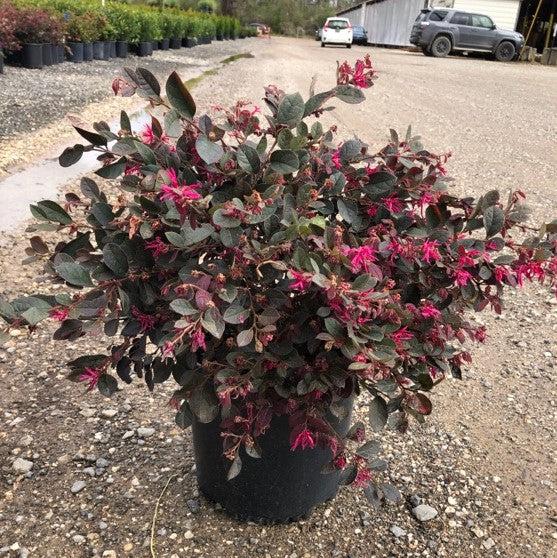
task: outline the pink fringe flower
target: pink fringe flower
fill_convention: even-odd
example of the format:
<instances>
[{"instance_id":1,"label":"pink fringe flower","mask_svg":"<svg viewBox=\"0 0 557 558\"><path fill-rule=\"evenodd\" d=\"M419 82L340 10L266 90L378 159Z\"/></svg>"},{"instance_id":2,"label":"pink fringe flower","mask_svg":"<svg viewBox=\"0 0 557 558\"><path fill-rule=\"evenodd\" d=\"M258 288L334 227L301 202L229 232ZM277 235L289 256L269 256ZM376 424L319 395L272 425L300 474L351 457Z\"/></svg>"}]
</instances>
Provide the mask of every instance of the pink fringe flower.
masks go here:
<instances>
[{"instance_id":1,"label":"pink fringe flower","mask_svg":"<svg viewBox=\"0 0 557 558\"><path fill-rule=\"evenodd\" d=\"M293 444L291 446L291 451L295 450L299 447L302 449L311 448L312 450L315 446L315 442L310 431L304 428L296 437Z\"/></svg>"},{"instance_id":2,"label":"pink fringe flower","mask_svg":"<svg viewBox=\"0 0 557 558\"><path fill-rule=\"evenodd\" d=\"M83 373L79 376L79 380L88 383L88 392L94 389L98 383L99 379L103 375L103 371L95 368L86 367Z\"/></svg>"},{"instance_id":3,"label":"pink fringe flower","mask_svg":"<svg viewBox=\"0 0 557 558\"><path fill-rule=\"evenodd\" d=\"M304 272L299 272L294 270L290 270L290 274L293 278L294 282L290 284L289 288L292 290L303 291L307 290L310 285L312 281L311 274Z\"/></svg>"},{"instance_id":4,"label":"pink fringe flower","mask_svg":"<svg viewBox=\"0 0 557 558\"><path fill-rule=\"evenodd\" d=\"M49 316L53 319L57 321L63 321L67 319L69 314L69 310L66 308L54 308L49 312Z\"/></svg>"},{"instance_id":5,"label":"pink fringe flower","mask_svg":"<svg viewBox=\"0 0 557 558\"><path fill-rule=\"evenodd\" d=\"M168 253L170 247L166 244L158 237L151 241L150 241L145 244L146 248L151 251L153 258L157 258L161 255Z\"/></svg>"},{"instance_id":6,"label":"pink fringe flower","mask_svg":"<svg viewBox=\"0 0 557 558\"><path fill-rule=\"evenodd\" d=\"M422 246L422 253L423 261L429 264L432 262L437 261L441 259L441 255L438 249L439 245L439 242L435 240L431 241L426 239Z\"/></svg>"},{"instance_id":7,"label":"pink fringe flower","mask_svg":"<svg viewBox=\"0 0 557 558\"><path fill-rule=\"evenodd\" d=\"M436 307L429 303L426 304L420 308L420 312L423 318L436 318L442 315L441 314L441 313Z\"/></svg>"}]
</instances>

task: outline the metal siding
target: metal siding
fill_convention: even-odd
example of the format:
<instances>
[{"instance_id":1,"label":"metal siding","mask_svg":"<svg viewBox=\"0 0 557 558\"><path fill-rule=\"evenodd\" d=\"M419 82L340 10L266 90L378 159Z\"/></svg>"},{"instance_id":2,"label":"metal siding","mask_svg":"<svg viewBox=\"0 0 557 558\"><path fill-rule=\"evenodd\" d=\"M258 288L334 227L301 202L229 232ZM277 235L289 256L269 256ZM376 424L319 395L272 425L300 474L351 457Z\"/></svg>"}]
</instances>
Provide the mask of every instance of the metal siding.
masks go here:
<instances>
[{"instance_id":1,"label":"metal siding","mask_svg":"<svg viewBox=\"0 0 557 558\"><path fill-rule=\"evenodd\" d=\"M520 4L520 0L454 0L454 8L458 9L490 16L494 21L497 27L514 30L516 25Z\"/></svg>"},{"instance_id":2,"label":"metal siding","mask_svg":"<svg viewBox=\"0 0 557 558\"><path fill-rule=\"evenodd\" d=\"M373 44L377 44L395 46L410 46L409 37L412 26L417 16L424 7L424 0L385 0L376 2L367 5L364 25L368 34L368 41Z\"/></svg>"}]
</instances>

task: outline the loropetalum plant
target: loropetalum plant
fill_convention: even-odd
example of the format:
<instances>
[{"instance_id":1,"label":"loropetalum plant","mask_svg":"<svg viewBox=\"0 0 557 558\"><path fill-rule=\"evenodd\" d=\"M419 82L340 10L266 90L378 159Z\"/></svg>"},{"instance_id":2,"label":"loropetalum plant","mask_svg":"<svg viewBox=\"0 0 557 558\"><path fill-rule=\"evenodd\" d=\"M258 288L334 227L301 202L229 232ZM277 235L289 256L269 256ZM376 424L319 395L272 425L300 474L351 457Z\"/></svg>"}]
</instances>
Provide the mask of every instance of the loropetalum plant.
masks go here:
<instances>
[{"instance_id":1,"label":"loropetalum plant","mask_svg":"<svg viewBox=\"0 0 557 558\"><path fill-rule=\"evenodd\" d=\"M119 95L142 94L165 118L155 118L142 131L133 131L128 116L122 112L120 130L114 133L104 121L94 124L95 132L75 128L90 143L66 149L59 159L63 167L75 163L85 151L99 151L99 176L116 180L117 194L102 191L91 178L82 178L80 194L67 194L64 208L50 200L31 206L37 229L64 232L68 238L51 249L38 235L31 239L32 258L43 258L53 279L74 288L64 295L24 297L0 307L9 328L27 325L32 330L47 317L60 322L53 338L73 341L87 334L106 334L107 351L81 356L69 363L71 379L109 396L119 388L116 376L125 384L142 377L150 390L171 378L179 384L171 399L178 425L219 420L223 429L223 452L233 464L231 476L241 472L241 446L252 456L259 455L258 442L275 415L289 415L292 451L319 446L331 449L330 471L342 469L342 481L363 487L372 504L398 495L390 486L376 482L386 465L378 456L379 444L375 434L366 438L364 424L356 423L342 439L326 418L341 411L341 402L354 395L366 397L372 434L387 425L405 432L410 416L420 421L432 411L427 392L448 375L460 377L463 363L471 362L465 340L485 341L486 329L469 321L466 314L489 307L500 313L503 288L520 286L528 279L556 285L556 221L533 233L523 222L527 216L520 191L511 193L505 202L494 189L476 200L449 192L445 166L448 156L430 153L409 133L402 139L392 130L390 143L375 154L359 139L335 142L336 126L325 130L319 119L333 101L360 103L376 75L368 56L353 67L346 62L337 68L337 86L304 99L299 93L287 94L274 85L264 89L265 116L257 106L242 100L231 108L216 106L210 115L197 116L194 101L175 72L167 79L165 101L156 78L145 69L129 70L112 85Z\"/></svg>"}]
</instances>

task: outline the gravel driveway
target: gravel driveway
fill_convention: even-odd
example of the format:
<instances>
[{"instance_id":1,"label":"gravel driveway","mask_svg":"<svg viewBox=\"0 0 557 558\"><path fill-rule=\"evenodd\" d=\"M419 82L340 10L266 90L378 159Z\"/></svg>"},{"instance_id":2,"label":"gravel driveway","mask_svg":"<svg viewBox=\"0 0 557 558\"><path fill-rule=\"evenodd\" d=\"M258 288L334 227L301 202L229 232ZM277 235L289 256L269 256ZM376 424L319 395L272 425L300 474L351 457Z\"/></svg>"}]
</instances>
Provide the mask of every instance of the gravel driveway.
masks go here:
<instances>
[{"instance_id":1,"label":"gravel driveway","mask_svg":"<svg viewBox=\"0 0 557 558\"><path fill-rule=\"evenodd\" d=\"M108 400L64 380L64 364L84 345L102 348L102 340L67 345L53 344L44 330L29 339L20 331L0 353L0 484L0 546L6 555L42 557L149 556L150 524L156 502L168 479L173 475L159 513L156 541L158 557L265 558L477 557L490 556L549 558L557 552L557 392L555 380L557 349L557 303L545 289L536 286L508 295L504 318L481 316L492 335L485 346L471 348L475 361L462 381L448 380L434 394L434 414L422 428L414 424L408 436L385 435L386 456L393 459L391 477L404 493L405 503L377 512L369 508L358 490L343 490L337 499L318 508L308 520L285 526L262 526L237 523L197 495L189 435L174 428L168 404L170 385L149 396L138 382ZM454 150L449 169L456 189L477 194L492 188L519 187L527 193L538 220L551 218L557 207L555 186L557 114L550 108L557 85L555 68L464 58L434 59L402 51L364 48L322 50L317 42L275 38L250 45L256 59L236 61L200 83L194 92L199 105L205 106L239 97L260 98L262 86L275 82L290 91L300 89L306 96L311 76L317 73L322 89L333 84L335 62L370 52L381 75L362 106L342 106L325 120L370 142L372 149L382 147L391 126L403 131L410 122L431 150ZM28 234L19 231L0 240L1 295L8 297L44 286L38 265L19 269ZM420 502L438 512L432 520L420 522L411 511Z\"/></svg>"}]
</instances>

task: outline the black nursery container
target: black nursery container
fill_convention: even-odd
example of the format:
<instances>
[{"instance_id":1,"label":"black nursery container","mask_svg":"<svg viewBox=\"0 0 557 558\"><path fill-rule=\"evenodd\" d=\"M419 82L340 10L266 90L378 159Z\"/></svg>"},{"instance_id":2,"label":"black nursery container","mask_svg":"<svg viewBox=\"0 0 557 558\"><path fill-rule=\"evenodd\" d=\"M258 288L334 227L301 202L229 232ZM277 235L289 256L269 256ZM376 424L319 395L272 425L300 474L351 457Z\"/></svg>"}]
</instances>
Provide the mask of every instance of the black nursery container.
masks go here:
<instances>
[{"instance_id":1,"label":"black nursery container","mask_svg":"<svg viewBox=\"0 0 557 558\"><path fill-rule=\"evenodd\" d=\"M22 66L26 68L33 69L43 69L43 44L37 44L33 43L31 44L24 44L21 51L18 54L19 61Z\"/></svg>"},{"instance_id":2,"label":"black nursery container","mask_svg":"<svg viewBox=\"0 0 557 558\"><path fill-rule=\"evenodd\" d=\"M65 52L64 45L60 44L59 45L55 45L55 53L57 61L57 63L63 63L65 60Z\"/></svg>"},{"instance_id":3,"label":"black nursery container","mask_svg":"<svg viewBox=\"0 0 557 558\"><path fill-rule=\"evenodd\" d=\"M85 42L87 43L83 43L83 60L88 62L93 60L93 43L91 42Z\"/></svg>"},{"instance_id":4,"label":"black nursery container","mask_svg":"<svg viewBox=\"0 0 557 558\"><path fill-rule=\"evenodd\" d=\"M78 42L68 42L67 46L69 50L68 55L68 59L75 63L79 63L83 62L84 58L84 43ZM92 53L92 45L89 43L91 46L91 55Z\"/></svg>"},{"instance_id":5,"label":"black nursery container","mask_svg":"<svg viewBox=\"0 0 557 558\"><path fill-rule=\"evenodd\" d=\"M219 419L207 424L194 420L192 427L198 485L200 490L209 500L219 503L227 513L241 520L268 523L283 523L307 517L314 507L334 497L339 489L340 471L324 474L321 469L332 460L332 454L329 449L319 448L290 451L290 430L287 416L274 417L267 432L258 439L262 455L259 459L250 457L241 449L242 467L240 473L229 481L227 477L230 461L224 457ZM343 437L350 427L353 398L347 398L343 405L347 413L345 418L340 420L332 415L327 417L333 427Z\"/></svg>"},{"instance_id":6,"label":"black nursery container","mask_svg":"<svg viewBox=\"0 0 557 558\"><path fill-rule=\"evenodd\" d=\"M104 52L105 60L109 59L110 58L116 58L116 41L105 41Z\"/></svg>"},{"instance_id":7,"label":"black nursery container","mask_svg":"<svg viewBox=\"0 0 557 558\"><path fill-rule=\"evenodd\" d=\"M48 43L44 43L42 46L43 60L43 66L50 66L54 64L55 63L54 56L54 52L53 45Z\"/></svg>"},{"instance_id":8,"label":"black nursery container","mask_svg":"<svg viewBox=\"0 0 557 558\"><path fill-rule=\"evenodd\" d=\"M116 41L115 44L115 53L116 57L122 58L126 58L128 54L128 43L125 41Z\"/></svg>"},{"instance_id":9,"label":"black nursery container","mask_svg":"<svg viewBox=\"0 0 557 558\"><path fill-rule=\"evenodd\" d=\"M196 46L198 44L196 38L187 38L186 40L186 44L187 48L191 48Z\"/></svg>"},{"instance_id":10,"label":"black nursery container","mask_svg":"<svg viewBox=\"0 0 557 558\"><path fill-rule=\"evenodd\" d=\"M104 42L100 41L94 41L93 44L93 58L96 60L103 60L105 55L104 52Z\"/></svg>"},{"instance_id":11,"label":"black nursery container","mask_svg":"<svg viewBox=\"0 0 557 558\"><path fill-rule=\"evenodd\" d=\"M0 74L3 74L4 72L4 56L1 50L0 51Z\"/></svg>"},{"instance_id":12,"label":"black nursery container","mask_svg":"<svg viewBox=\"0 0 557 558\"><path fill-rule=\"evenodd\" d=\"M159 41L159 46L160 50L167 50L169 49L170 41L167 37L166 39L161 39L163 40Z\"/></svg>"},{"instance_id":13,"label":"black nursery container","mask_svg":"<svg viewBox=\"0 0 557 558\"><path fill-rule=\"evenodd\" d=\"M153 41L152 42L152 48L153 52L159 50L159 41L157 40Z\"/></svg>"},{"instance_id":14,"label":"black nursery container","mask_svg":"<svg viewBox=\"0 0 557 558\"><path fill-rule=\"evenodd\" d=\"M173 49L177 49L181 48L182 44L182 42L181 38L180 38L172 37L174 38L170 38L170 48Z\"/></svg>"},{"instance_id":15,"label":"black nursery container","mask_svg":"<svg viewBox=\"0 0 557 558\"><path fill-rule=\"evenodd\" d=\"M152 42L148 41L143 41L134 45L136 54L141 57L151 56L153 52L152 47Z\"/></svg>"}]
</instances>

